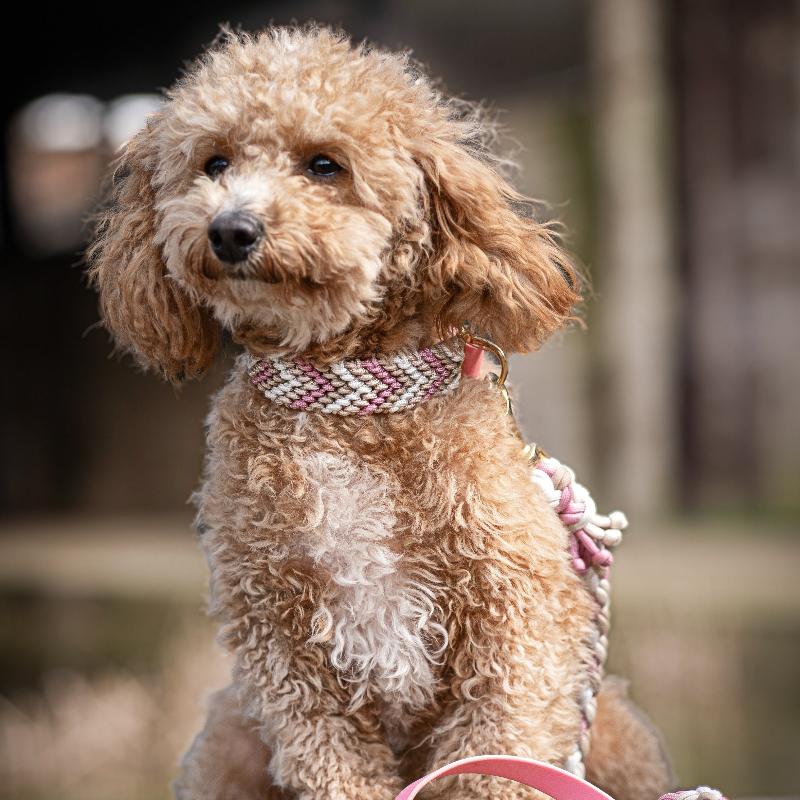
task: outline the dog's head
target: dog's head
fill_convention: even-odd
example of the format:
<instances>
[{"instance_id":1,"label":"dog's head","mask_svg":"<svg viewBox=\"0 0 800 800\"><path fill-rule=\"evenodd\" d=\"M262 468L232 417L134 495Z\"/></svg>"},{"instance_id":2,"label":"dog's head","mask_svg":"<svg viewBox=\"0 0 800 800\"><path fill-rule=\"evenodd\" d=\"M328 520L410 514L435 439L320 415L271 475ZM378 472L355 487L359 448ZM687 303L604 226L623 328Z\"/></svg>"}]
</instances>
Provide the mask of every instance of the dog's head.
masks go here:
<instances>
[{"instance_id":1,"label":"dog's head","mask_svg":"<svg viewBox=\"0 0 800 800\"><path fill-rule=\"evenodd\" d=\"M445 98L402 56L350 45L346 38L323 29L274 29L255 37L232 33L222 38L168 94L166 104L127 145L113 172L110 205L101 215L89 256L90 273L100 292L103 318L122 346L173 380L201 373L213 358L221 326L256 353L279 350L331 358L430 343L438 330L467 321L509 350L528 351L566 321L577 298L575 273L546 227L520 211L525 202L501 177L485 143L490 130L475 109Z\"/></svg>"}]
</instances>

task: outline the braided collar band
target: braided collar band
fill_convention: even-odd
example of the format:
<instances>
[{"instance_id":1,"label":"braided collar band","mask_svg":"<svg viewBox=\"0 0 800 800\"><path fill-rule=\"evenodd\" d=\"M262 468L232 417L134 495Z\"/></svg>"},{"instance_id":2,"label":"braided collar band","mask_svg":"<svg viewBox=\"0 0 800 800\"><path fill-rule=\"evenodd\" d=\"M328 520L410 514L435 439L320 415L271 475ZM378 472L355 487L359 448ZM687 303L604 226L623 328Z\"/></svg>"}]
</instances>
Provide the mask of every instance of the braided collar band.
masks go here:
<instances>
[{"instance_id":1,"label":"braided collar band","mask_svg":"<svg viewBox=\"0 0 800 800\"><path fill-rule=\"evenodd\" d=\"M451 392L459 383L464 355L463 341L456 337L421 350L361 360L345 360L320 368L301 358L284 359L279 357L252 358L248 370L251 383L271 401L299 411L316 411L327 414L347 415L365 415L377 413L394 413L412 408L430 398Z\"/></svg>"}]
</instances>

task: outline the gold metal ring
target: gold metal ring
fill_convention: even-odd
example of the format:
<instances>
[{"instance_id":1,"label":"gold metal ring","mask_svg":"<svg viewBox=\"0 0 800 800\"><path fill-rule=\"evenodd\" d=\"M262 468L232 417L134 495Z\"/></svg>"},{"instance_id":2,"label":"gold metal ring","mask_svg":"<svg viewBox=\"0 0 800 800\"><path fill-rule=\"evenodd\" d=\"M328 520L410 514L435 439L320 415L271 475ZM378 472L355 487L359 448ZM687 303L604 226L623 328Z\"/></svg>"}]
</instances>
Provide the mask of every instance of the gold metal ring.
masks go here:
<instances>
[{"instance_id":1,"label":"gold metal ring","mask_svg":"<svg viewBox=\"0 0 800 800\"><path fill-rule=\"evenodd\" d=\"M508 375L509 370L508 359L504 351L497 344L486 338L474 334L470 332L468 324L464 324L458 333L459 337L466 343L494 354L498 360L500 367L500 372L496 379L496 384L501 390L505 390L505 385Z\"/></svg>"}]
</instances>

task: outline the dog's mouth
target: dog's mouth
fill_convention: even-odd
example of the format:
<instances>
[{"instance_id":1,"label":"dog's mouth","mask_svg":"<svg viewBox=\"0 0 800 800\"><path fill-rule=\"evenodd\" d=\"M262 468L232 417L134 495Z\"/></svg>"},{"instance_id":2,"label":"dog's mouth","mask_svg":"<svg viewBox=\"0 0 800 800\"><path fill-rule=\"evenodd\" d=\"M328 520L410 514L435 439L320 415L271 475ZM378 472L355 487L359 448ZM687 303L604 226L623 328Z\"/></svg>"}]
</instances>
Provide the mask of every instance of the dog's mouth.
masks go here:
<instances>
[{"instance_id":1,"label":"dog's mouth","mask_svg":"<svg viewBox=\"0 0 800 800\"><path fill-rule=\"evenodd\" d=\"M261 270L259 274L254 274L253 270L245 266L239 267L233 267L226 269L222 277L237 282L251 281L266 284L278 284L283 283L283 278L272 270L268 271Z\"/></svg>"},{"instance_id":2,"label":"dog's mouth","mask_svg":"<svg viewBox=\"0 0 800 800\"><path fill-rule=\"evenodd\" d=\"M250 294L259 287L280 287L283 292L293 289L305 292L315 293L336 283L336 279L324 280L308 275L309 270L303 263L297 263L290 266L282 264L270 254L262 253L253 253L251 257L235 263L226 263L210 254L201 262L200 271L208 290L213 292L212 286L216 283L223 292L225 286L233 289L238 286Z\"/></svg>"},{"instance_id":3,"label":"dog's mouth","mask_svg":"<svg viewBox=\"0 0 800 800\"><path fill-rule=\"evenodd\" d=\"M225 270L209 277L236 285L248 285L255 287L260 285L294 287L298 289L310 292L319 291L325 284L308 276L292 276L284 274L275 269L261 265L256 267L244 264L228 266Z\"/></svg>"},{"instance_id":4,"label":"dog's mouth","mask_svg":"<svg viewBox=\"0 0 800 800\"><path fill-rule=\"evenodd\" d=\"M212 281L261 284L273 285L285 283L285 275L271 263L258 262L258 263L248 260L230 264L221 263L218 259L212 258L204 261L202 269L204 277Z\"/></svg>"}]
</instances>

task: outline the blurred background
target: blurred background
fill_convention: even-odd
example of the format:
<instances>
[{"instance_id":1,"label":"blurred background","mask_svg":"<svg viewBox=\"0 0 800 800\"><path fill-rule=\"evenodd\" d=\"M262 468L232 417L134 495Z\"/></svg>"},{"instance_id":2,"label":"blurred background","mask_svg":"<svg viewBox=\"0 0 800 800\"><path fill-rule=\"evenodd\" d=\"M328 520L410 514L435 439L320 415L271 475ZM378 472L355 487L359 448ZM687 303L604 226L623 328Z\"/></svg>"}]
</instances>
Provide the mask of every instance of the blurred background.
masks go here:
<instances>
[{"instance_id":1,"label":"blurred background","mask_svg":"<svg viewBox=\"0 0 800 800\"><path fill-rule=\"evenodd\" d=\"M194 3L190 6L141 0L120 18L115 7L29 4L26 21L6 33L26 45L4 80L2 194L2 389L0 489L0 796L24 800L161 800L178 756L201 721L204 694L227 681L229 665L213 643L213 625L203 617L205 568L194 539L187 500L201 468L204 414L232 356L229 351L205 380L176 391L113 357L79 264L87 217L109 158L159 104L159 94L227 21L253 30L275 21L318 19L390 47L409 47L455 94L486 101L500 111L521 169L517 183L565 222L570 245L592 277L583 330L575 330L511 365L521 418L529 435L574 468L605 508L624 507L633 523L615 564L611 667L632 677L633 694L663 731L682 785L720 784L731 797L797 797L800 744L800 420L800 5L794 0L425 0Z\"/></svg>"}]
</instances>

